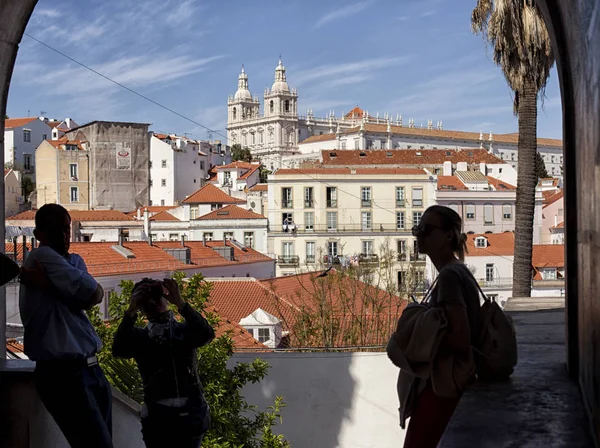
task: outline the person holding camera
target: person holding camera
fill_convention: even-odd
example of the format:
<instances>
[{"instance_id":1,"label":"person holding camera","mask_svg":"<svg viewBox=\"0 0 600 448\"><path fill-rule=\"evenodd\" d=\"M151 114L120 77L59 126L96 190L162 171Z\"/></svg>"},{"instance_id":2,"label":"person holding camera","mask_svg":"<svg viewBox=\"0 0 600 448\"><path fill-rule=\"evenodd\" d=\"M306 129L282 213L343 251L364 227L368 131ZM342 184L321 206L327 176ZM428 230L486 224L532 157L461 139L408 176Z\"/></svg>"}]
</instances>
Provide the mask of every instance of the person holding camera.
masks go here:
<instances>
[{"instance_id":1,"label":"person holding camera","mask_svg":"<svg viewBox=\"0 0 600 448\"><path fill-rule=\"evenodd\" d=\"M112 351L115 357L134 358L143 380L145 403L142 410L142 435L147 448L168 446L198 448L210 424L209 408L204 398L198 371L196 349L209 343L215 336L214 330L204 317L182 299L177 283L171 279L160 281L145 278L134 286L129 308L126 312L115 335ZM139 309L149 321L143 329L135 326ZM179 323L168 308L169 303L176 306L184 321Z\"/></svg>"}]
</instances>

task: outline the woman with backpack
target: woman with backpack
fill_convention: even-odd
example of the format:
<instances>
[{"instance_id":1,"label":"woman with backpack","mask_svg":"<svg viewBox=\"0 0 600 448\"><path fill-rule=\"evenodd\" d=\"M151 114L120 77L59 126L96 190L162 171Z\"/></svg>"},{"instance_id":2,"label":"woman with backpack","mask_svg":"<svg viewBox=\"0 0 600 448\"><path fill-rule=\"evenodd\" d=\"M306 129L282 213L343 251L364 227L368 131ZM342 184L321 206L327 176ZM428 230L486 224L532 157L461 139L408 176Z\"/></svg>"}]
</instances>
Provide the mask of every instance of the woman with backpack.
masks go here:
<instances>
[{"instance_id":1,"label":"woman with backpack","mask_svg":"<svg viewBox=\"0 0 600 448\"><path fill-rule=\"evenodd\" d=\"M476 346L480 334L481 316L479 289L474 277L463 263L466 250L466 236L462 232L462 221L458 213L447 207L435 205L425 211L419 224L413 228L413 234L416 238L419 253L427 255L439 273L437 278L428 295L428 307L439 314L445 316L440 338L436 343L435 357L431 365L431 375L426 378L412 377L410 384L408 398L405 402L406 409L401 409L401 418L411 417L405 436L404 448L435 448L440 440L457 406L465 388L475 380L476 369L472 346Z\"/></svg>"}]
</instances>

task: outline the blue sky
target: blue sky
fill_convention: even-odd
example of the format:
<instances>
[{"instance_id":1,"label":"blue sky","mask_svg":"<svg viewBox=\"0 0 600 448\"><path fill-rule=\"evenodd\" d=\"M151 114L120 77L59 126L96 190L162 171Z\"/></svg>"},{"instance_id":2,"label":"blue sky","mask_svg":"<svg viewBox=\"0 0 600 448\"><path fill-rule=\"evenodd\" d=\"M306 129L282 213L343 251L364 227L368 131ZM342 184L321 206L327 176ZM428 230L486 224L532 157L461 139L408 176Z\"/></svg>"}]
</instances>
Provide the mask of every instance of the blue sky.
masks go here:
<instances>
[{"instance_id":1,"label":"blue sky","mask_svg":"<svg viewBox=\"0 0 600 448\"><path fill-rule=\"evenodd\" d=\"M512 113L512 97L499 68L494 65L481 37L470 32L470 12L476 0L278 0L243 1L159 0L86 0L40 0L26 32L98 71L204 125L223 133L226 125L227 96L235 92L241 64L245 65L251 91L262 98L264 88L271 85L279 53L286 67L288 83L298 89L300 114L311 108L320 117L332 110L339 114L358 104L372 114L401 113L406 124L411 116L417 125L443 120L444 129L504 133L517 131L517 122ZM120 88L51 51L25 36L20 48L9 97L8 114L12 117L37 115L44 110L49 117L72 117L77 121L108 120L152 123L155 130L207 138L207 131ZM538 135L545 137L562 138L560 97L556 71L553 69L539 117Z\"/></svg>"}]
</instances>

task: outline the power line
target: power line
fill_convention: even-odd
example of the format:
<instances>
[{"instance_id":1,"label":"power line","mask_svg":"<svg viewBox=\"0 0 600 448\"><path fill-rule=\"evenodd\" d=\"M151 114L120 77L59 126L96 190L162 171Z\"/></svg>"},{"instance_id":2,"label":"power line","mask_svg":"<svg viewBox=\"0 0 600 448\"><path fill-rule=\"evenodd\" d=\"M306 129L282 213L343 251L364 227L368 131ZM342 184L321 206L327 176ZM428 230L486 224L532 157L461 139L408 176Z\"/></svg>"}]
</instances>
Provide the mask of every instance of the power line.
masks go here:
<instances>
[{"instance_id":1,"label":"power line","mask_svg":"<svg viewBox=\"0 0 600 448\"><path fill-rule=\"evenodd\" d=\"M221 133L212 129L156 101L111 78L108 76L103 74L81 62L80 62L57 49L49 45L25 32L24 35L71 61L99 76L112 83L147 101L192 123L212 133L222 136L227 140L227 137Z\"/></svg>"}]
</instances>

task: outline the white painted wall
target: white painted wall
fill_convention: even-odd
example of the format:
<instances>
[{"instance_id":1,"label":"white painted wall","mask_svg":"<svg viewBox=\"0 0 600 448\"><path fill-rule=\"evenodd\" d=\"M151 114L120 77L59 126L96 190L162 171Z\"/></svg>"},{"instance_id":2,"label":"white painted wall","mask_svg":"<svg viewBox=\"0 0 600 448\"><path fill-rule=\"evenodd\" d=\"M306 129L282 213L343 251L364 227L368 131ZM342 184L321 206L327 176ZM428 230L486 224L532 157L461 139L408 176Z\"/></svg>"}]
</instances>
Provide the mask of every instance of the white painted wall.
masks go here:
<instances>
[{"instance_id":1,"label":"white painted wall","mask_svg":"<svg viewBox=\"0 0 600 448\"><path fill-rule=\"evenodd\" d=\"M47 139L51 139L51 133L52 129L45 123L39 119L35 119L26 125L5 130L5 163L13 163L20 167L24 165L24 155L29 155L31 162L31 171L23 170L23 174L32 178L35 182L35 151L44 139L44 134ZM31 130L31 137L29 142L24 142L24 130Z\"/></svg>"},{"instance_id":2,"label":"white painted wall","mask_svg":"<svg viewBox=\"0 0 600 448\"><path fill-rule=\"evenodd\" d=\"M564 221L564 197L542 208L542 214L543 215L542 222L542 243L547 244L552 242L551 228Z\"/></svg>"},{"instance_id":3,"label":"white painted wall","mask_svg":"<svg viewBox=\"0 0 600 448\"><path fill-rule=\"evenodd\" d=\"M5 217L11 217L20 212L21 200L21 189L20 172L11 170L4 179L5 207Z\"/></svg>"},{"instance_id":4,"label":"white painted wall","mask_svg":"<svg viewBox=\"0 0 600 448\"><path fill-rule=\"evenodd\" d=\"M399 427L398 404L396 385L398 370L389 360L386 353L278 353L250 354L236 353L229 362L230 367L236 362L249 362L258 357L268 362L270 367L267 377L261 383L246 386L244 393L247 400L262 409L272 404L276 396L283 396L287 406L282 410L283 424L274 430L283 434L293 447L354 448L396 448L402 446L405 432Z\"/></svg>"}]
</instances>

